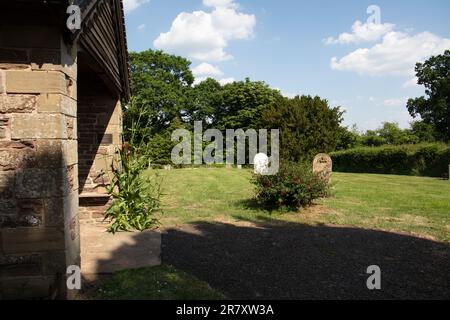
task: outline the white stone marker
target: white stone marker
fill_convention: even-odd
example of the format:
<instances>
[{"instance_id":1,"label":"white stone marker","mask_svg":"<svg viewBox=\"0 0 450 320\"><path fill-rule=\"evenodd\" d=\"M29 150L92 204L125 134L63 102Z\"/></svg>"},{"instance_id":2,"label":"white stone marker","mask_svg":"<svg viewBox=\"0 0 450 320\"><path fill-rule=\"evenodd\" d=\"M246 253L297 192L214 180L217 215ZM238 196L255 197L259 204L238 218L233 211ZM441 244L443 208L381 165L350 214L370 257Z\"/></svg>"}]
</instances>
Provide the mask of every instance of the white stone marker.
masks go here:
<instances>
[{"instance_id":1,"label":"white stone marker","mask_svg":"<svg viewBox=\"0 0 450 320\"><path fill-rule=\"evenodd\" d=\"M254 159L254 173L257 174L263 175L267 175L269 171L269 159L267 155L263 153L260 153L256 155Z\"/></svg>"}]
</instances>

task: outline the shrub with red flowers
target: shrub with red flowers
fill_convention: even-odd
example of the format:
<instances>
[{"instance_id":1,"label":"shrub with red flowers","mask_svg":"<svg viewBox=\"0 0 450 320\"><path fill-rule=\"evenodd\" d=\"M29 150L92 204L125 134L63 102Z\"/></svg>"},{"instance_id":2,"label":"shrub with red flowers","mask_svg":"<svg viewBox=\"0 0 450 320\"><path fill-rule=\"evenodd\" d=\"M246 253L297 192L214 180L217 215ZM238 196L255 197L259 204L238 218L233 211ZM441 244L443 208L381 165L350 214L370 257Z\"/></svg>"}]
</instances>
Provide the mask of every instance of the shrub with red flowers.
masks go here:
<instances>
[{"instance_id":1,"label":"shrub with red flowers","mask_svg":"<svg viewBox=\"0 0 450 320\"><path fill-rule=\"evenodd\" d=\"M319 175L312 172L312 167L304 164L290 163L285 163L280 166L279 172L275 175L268 176L253 174L252 182L255 186L255 192L256 200L261 204L265 206L279 208L284 208L297 210L301 208L312 204L314 200L323 197L328 196L329 192L329 187L327 182Z\"/></svg>"}]
</instances>

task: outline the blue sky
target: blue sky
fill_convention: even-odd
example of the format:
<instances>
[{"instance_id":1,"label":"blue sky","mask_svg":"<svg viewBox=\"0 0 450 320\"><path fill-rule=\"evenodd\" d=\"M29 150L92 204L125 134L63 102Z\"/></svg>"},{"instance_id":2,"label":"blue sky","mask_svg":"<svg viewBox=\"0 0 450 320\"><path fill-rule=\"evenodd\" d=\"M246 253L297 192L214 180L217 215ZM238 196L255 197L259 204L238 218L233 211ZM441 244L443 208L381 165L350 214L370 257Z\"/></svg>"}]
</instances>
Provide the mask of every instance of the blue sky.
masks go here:
<instances>
[{"instance_id":1,"label":"blue sky","mask_svg":"<svg viewBox=\"0 0 450 320\"><path fill-rule=\"evenodd\" d=\"M383 121L395 121L405 128L411 120L405 106L406 98L423 95L423 89L414 84L414 63L450 48L450 24L447 16L450 11L450 0L413 1L349 0L342 1L259 0L125 0L127 32L129 50L136 51L159 49L189 58L198 81L209 76L213 77L224 83L249 77L253 80L263 80L289 97L296 94L318 95L329 100L332 106L340 105L346 110L345 125L355 124L362 130L378 128ZM379 7L381 20L368 20L377 11L366 12L371 4Z\"/></svg>"}]
</instances>

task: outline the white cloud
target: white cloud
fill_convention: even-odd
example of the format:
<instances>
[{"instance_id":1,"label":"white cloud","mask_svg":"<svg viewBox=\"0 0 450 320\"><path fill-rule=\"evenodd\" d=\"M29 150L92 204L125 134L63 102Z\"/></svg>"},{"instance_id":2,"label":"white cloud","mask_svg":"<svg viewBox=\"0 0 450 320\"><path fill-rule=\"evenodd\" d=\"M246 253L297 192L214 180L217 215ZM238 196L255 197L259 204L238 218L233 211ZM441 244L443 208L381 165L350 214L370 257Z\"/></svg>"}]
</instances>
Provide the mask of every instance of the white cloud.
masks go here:
<instances>
[{"instance_id":1,"label":"white cloud","mask_svg":"<svg viewBox=\"0 0 450 320\"><path fill-rule=\"evenodd\" d=\"M360 74L377 75L388 75L413 76L415 64L419 61L423 61L432 55L441 54L450 47L450 39L443 38L428 32L424 32L414 35L410 35L406 33L390 31L384 36L382 42L370 48L360 48L348 54L340 59L333 57L331 61L331 68L335 70L344 71L352 71Z\"/></svg>"},{"instance_id":2,"label":"white cloud","mask_svg":"<svg viewBox=\"0 0 450 320\"><path fill-rule=\"evenodd\" d=\"M207 63L202 63L197 66L191 69L195 77L207 76L223 76L223 72L217 67Z\"/></svg>"},{"instance_id":3,"label":"white cloud","mask_svg":"<svg viewBox=\"0 0 450 320\"><path fill-rule=\"evenodd\" d=\"M217 81L222 85L224 85L235 82L235 79L231 77L227 78L224 78Z\"/></svg>"},{"instance_id":4,"label":"white cloud","mask_svg":"<svg viewBox=\"0 0 450 320\"><path fill-rule=\"evenodd\" d=\"M145 24L141 24L136 28L140 31L141 31L145 30L146 26Z\"/></svg>"},{"instance_id":5,"label":"white cloud","mask_svg":"<svg viewBox=\"0 0 450 320\"><path fill-rule=\"evenodd\" d=\"M192 84L197 85L204 81L208 79L208 77L195 77L194 83Z\"/></svg>"},{"instance_id":6,"label":"white cloud","mask_svg":"<svg viewBox=\"0 0 450 320\"><path fill-rule=\"evenodd\" d=\"M405 88L409 88L420 87L420 85L418 85L418 78L416 77L414 77L410 79L403 84L404 89Z\"/></svg>"},{"instance_id":7,"label":"white cloud","mask_svg":"<svg viewBox=\"0 0 450 320\"><path fill-rule=\"evenodd\" d=\"M235 0L203 0L203 3L205 6L217 8L218 7L233 8L237 8L238 6L238 4L233 1Z\"/></svg>"},{"instance_id":8,"label":"white cloud","mask_svg":"<svg viewBox=\"0 0 450 320\"><path fill-rule=\"evenodd\" d=\"M216 80L222 85L225 85L231 83L232 83L236 80L235 79L231 77L229 78L224 78ZM194 83L194 85L197 85L202 82L208 79L209 78L214 78L212 77L203 76L199 77L196 77Z\"/></svg>"},{"instance_id":9,"label":"white cloud","mask_svg":"<svg viewBox=\"0 0 450 320\"><path fill-rule=\"evenodd\" d=\"M125 0L123 1L124 5L124 9L125 13L128 13L136 9L143 4L150 2L150 0Z\"/></svg>"},{"instance_id":10,"label":"white cloud","mask_svg":"<svg viewBox=\"0 0 450 320\"><path fill-rule=\"evenodd\" d=\"M280 92L283 96L291 99L294 98L299 95L298 93L288 92L280 88L273 88L276 90L280 91Z\"/></svg>"},{"instance_id":11,"label":"white cloud","mask_svg":"<svg viewBox=\"0 0 450 320\"><path fill-rule=\"evenodd\" d=\"M356 21L352 27L352 32L350 33L345 32L340 34L337 38L330 37L323 40L327 44L345 44L354 43L371 42L379 40L383 36L394 29L395 25L388 23L381 24L371 23L364 23L364 24L360 21Z\"/></svg>"},{"instance_id":12,"label":"white cloud","mask_svg":"<svg viewBox=\"0 0 450 320\"><path fill-rule=\"evenodd\" d=\"M188 56L201 61L225 61L233 57L224 51L230 41L250 39L254 36L254 29L256 22L256 17L251 14L245 14L237 11L234 1L216 0L204 0L204 3L215 8L211 12L197 11L191 13L183 12L178 15L173 22L169 31L161 34L154 40L153 44L155 48L164 50L174 53Z\"/></svg>"},{"instance_id":13,"label":"white cloud","mask_svg":"<svg viewBox=\"0 0 450 320\"><path fill-rule=\"evenodd\" d=\"M407 98L396 98L392 99L387 99L383 101L383 105L386 106L392 107L401 106L406 106L407 100Z\"/></svg>"}]
</instances>

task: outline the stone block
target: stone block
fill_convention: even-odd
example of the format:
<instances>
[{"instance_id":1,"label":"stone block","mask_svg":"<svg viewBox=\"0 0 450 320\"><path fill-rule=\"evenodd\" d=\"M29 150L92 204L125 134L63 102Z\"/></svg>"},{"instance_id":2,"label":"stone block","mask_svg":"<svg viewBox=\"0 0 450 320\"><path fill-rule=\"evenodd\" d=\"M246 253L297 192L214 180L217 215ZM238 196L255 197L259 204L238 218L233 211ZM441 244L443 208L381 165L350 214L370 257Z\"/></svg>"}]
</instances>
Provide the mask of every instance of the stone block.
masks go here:
<instances>
[{"instance_id":1,"label":"stone block","mask_svg":"<svg viewBox=\"0 0 450 320\"><path fill-rule=\"evenodd\" d=\"M65 120L63 115L57 114L15 114L12 116L11 133L12 139L67 139L67 133Z\"/></svg>"},{"instance_id":2,"label":"stone block","mask_svg":"<svg viewBox=\"0 0 450 320\"><path fill-rule=\"evenodd\" d=\"M33 199L47 197L61 197L69 193L69 184L68 171L66 168L52 169L37 169L24 169L16 171L15 186L16 196L20 199Z\"/></svg>"},{"instance_id":3,"label":"stone block","mask_svg":"<svg viewBox=\"0 0 450 320\"><path fill-rule=\"evenodd\" d=\"M77 123L76 118L68 116L66 116L65 119L66 123L66 127L67 135L68 139L77 139Z\"/></svg>"},{"instance_id":4,"label":"stone block","mask_svg":"<svg viewBox=\"0 0 450 320\"><path fill-rule=\"evenodd\" d=\"M4 254L25 253L33 253L57 250L65 250L64 235L64 231L60 228L5 228L0 230L2 239L2 246Z\"/></svg>"},{"instance_id":5,"label":"stone block","mask_svg":"<svg viewBox=\"0 0 450 320\"><path fill-rule=\"evenodd\" d=\"M44 222L45 226L50 227L60 227L64 226L64 210L65 198L61 197L57 198L48 198L44 199Z\"/></svg>"},{"instance_id":6,"label":"stone block","mask_svg":"<svg viewBox=\"0 0 450 320\"><path fill-rule=\"evenodd\" d=\"M14 196L14 187L15 175L14 171L0 171L0 199L6 199Z\"/></svg>"},{"instance_id":7,"label":"stone block","mask_svg":"<svg viewBox=\"0 0 450 320\"><path fill-rule=\"evenodd\" d=\"M78 163L78 144L76 140L65 140L67 141L63 141L63 155L67 166L70 166Z\"/></svg>"},{"instance_id":8,"label":"stone block","mask_svg":"<svg viewBox=\"0 0 450 320\"><path fill-rule=\"evenodd\" d=\"M11 148L9 149L0 149L0 170L13 170L23 168L30 168L36 166L36 151L32 148L23 148L21 149Z\"/></svg>"},{"instance_id":9,"label":"stone block","mask_svg":"<svg viewBox=\"0 0 450 320\"><path fill-rule=\"evenodd\" d=\"M78 215L72 218L70 222L66 227L65 231L66 259L67 265L80 265L80 228L79 217Z\"/></svg>"},{"instance_id":10,"label":"stone block","mask_svg":"<svg viewBox=\"0 0 450 320\"><path fill-rule=\"evenodd\" d=\"M5 72L0 70L0 94L3 93L7 92L6 91L5 76Z\"/></svg>"},{"instance_id":11,"label":"stone block","mask_svg":"<svg viewBox=\"0 0 450 320\"><path fill-rule=\"evenodd\" d=\"M61 274L65 274L67 265L66 264L66 255L65 251L61 250L62 251L56 251L46 252L41 254L42 258L42 274L47 275L52 275L60 273Z\"/></svg>"},{"instance_id":12,"label":"stone block","mask_svg":"<svg viewBox=\"0 0 450 320\"><path fill-rule=\"evenodd\" d=\"M0 63L0 70L30 70L31 72L31 68L29 64L19 63Z\"/></svg>"},{"instance_id":13,"label":"stone block","mask_svg":"<svg viewBox=\"0 0 450 320\"><path fill-rule=\"evenodd\" d=\"M7 139L7 138L10 134L8 128L2 127L0 127L0 139Z\"/></svg>"},{"instance_id":14,"label":"stone block","mask_svg":"<svg viewBox=\"0 0 450 320\"><path fill-rule=\"evenodd\" d=\"M18 219L21 226L28 227L36 227L42 225L42 223L44 212L44 207L42 199L22 199L18 201Z\"/></svg>"},{"instance_id":15,"label":"stone block","mask_svg":"<svg viewBox=\"0 0 450 320\"><path fill-rule=\"evenodd\" d=\"M70 225L70 222L73 218L78 217L78 192L73 192L68 195L64 197L54 198L48 198L44 199L44 222L45 226L54 227L58 226L59 227Z\"/></svg>"},{"instance_id":16,"label":"stone block","mask_svg":"<svg viewBox=\"0 0 450 320\"><path fill-rule=\"evenodd\" d=\"M35 142L36 148L36 156L38 159L40 169L41 168L64 168L65 166L63 144L63 140L40 139Z\"/></svg>"},{"instance_id":17,"label":"stone block","mask_svg":"<svg viewBox=\"0 0 450 320\"><path fill-rule=\"evenodd\" d=\"M0 281L0 299L22 299L43 298L47 298L53 296L57 285L55 276L35 276L33 277L19 277L5 278Z\"/></svg>"},{"instance_id":18,"label":"stone block","mask_svg":"<svg viewBox=\"0 0 450 320\"><path fill-rule=\"evenodd\" d=\"M64 95L58 94L40 94L37 99L37 109L39 113L60 113L74 117L78 116L77 115L77 104L76 100L70 98Z\"/></svg>"},{"instance_id":19,"label":"stone block","mask_svg":"<svg viewBox=\"0 0 450 320\"><path fill-rule=\"evenodd\" d=\"M0 278L12 277L33 276L41 274L42 270L42 260L40 254L29 254L25 255L4 255L0 257Z\"/></svg>"},{"instance_id":20,"label":"stone block","mask_svg":"<svg viewBox=\"0 0 450 320\"><path fill-rule=\"evenodd\" d=\"M0 96L0 113L29 113L34 111L36 107L36 95L22 95L18 94L18 95L7 95Z\"/></svg>"},{"instance_id":21,"label":"stone block","mask_svg":"<svg viewBox=\"0 0 450 320\"><path fill-rule=\"evenodd\" d=\"M4 217L8 217L8 219L4 219L3 223L8 223L13 222L15 223L17 216L17 200L13 198L9 198L1 196L0 201L0 216Z\"/></svg>"},{"instance_id":22,"label":"stone block","mask_svg":"<svg viewBox=\"0 0 450 320\"><path fill-rule=\"evenodd\" d=\"M317 155L316 156L313 161L313 172L321 176L328 184L331 182L332 170L332 161L331 157L327 154L322 153Z\"/></svg>"},{"instance_id":23,"label":"stone block","mask_svg":"<svg viewBox=\"0 0 450 320\"><path fill-rule=\"evenodd\" d=\"M77 164L77 140L60 140L44 139L40 139L35 142L36 150L36 157L40 168L63 168Z\"/></svg>"},{"instance_id":24,"label":"stone block","mask_svg":"<svg viewBox=\"0 0 450 320\"><path fill-rule=\"evenodd\" d=\"M74 79L68 76L66 76L66 87L67 95L71 98L75 100L77 99L77 83L76 79Z\"/></svg>"},{"instance_id":25,"label":"stone block","mask_svg":"<svg viewBox=\"0 0 450 320\"><path fill-rule=\"evenodd\" d=\"M6 93L56 93L67 94L67 89L66 80L64 75L62 72L44 71L6 71Z\"/></svg>"}]
</instances>

